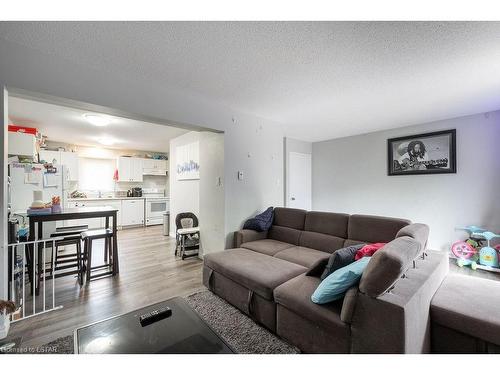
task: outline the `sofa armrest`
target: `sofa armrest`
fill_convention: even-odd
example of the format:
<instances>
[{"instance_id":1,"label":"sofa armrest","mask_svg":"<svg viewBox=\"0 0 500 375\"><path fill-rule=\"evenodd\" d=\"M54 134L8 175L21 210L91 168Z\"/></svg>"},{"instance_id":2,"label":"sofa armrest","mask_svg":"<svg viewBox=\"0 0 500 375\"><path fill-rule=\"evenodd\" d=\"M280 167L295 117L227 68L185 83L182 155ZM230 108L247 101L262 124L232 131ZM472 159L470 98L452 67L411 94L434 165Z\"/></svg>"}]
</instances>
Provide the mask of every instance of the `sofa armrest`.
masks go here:
<instances>
[{"instance_id":1,"label":"sofa armrest","mask_svg":"<svg viewBox=\"0 0 500 375\"><path fill-rule=\"evenodd\" d=\"M357 298L359 290L357 285L348 289L344 297L340 317L343 322L349 324L352 322L352 318L354 313Z\"/></svg>"},{"instance_id":2,"label":"sofa armrest","mask_svg":"<svg viewBox=\"0 0 500 375\"><path fill-rule=\"evenodd\" d=\"M351 353L430 353L430 302L448 272L449 265L447 252L428 251L426 256L417 258L413 267L409 268L401 278L386 292L378 297L371 297L359 291L357 296L351 323Z\"/></svg>"},{"instance_id":3,"label":"sofa armrest","mask_svg":"<svg viewBox=\"0 0 500 375\"><path fill-rule=\"evenodd\" d=\"M242 243L254 241L267 238L267 231L259 232L258 232L254 230L247 229L243 229L235 232L234 240L234 244L235 248L239 248L240 247Z\"/></svg>"}]
</instances>

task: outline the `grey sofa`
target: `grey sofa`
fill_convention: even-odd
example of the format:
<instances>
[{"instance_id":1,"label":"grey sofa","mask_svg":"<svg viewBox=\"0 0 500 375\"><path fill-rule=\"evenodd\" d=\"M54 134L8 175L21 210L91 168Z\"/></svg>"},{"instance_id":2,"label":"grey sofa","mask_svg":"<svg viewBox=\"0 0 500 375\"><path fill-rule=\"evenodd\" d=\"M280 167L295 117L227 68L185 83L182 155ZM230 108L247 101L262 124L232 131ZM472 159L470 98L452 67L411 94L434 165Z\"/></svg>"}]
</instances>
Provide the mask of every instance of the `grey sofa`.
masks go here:
<instances>
[{"instance_id":1,"label":"grey sofa","mask_svg":"<svg viewBox=\"0 0 500 375\"><path fill-rule=\"evenodd\" d=\"M235 233L235 248L204 256L203 284L212 291L306 353L421 353L430 351L430 330L429 311L430 301L448 271L447 254L425 250L429 228L423 224L412 224L407 220L375 216L305 211L296 209L275 208L273 225L268 232L242 230ZM355 243L389 242L386 246L373 255L357 287L350 288L343 300L323 305L314 304L310 298L320 281L319 274L310 271L311 267L325 262L332 252Z\"/></svg>"}]
</instances>

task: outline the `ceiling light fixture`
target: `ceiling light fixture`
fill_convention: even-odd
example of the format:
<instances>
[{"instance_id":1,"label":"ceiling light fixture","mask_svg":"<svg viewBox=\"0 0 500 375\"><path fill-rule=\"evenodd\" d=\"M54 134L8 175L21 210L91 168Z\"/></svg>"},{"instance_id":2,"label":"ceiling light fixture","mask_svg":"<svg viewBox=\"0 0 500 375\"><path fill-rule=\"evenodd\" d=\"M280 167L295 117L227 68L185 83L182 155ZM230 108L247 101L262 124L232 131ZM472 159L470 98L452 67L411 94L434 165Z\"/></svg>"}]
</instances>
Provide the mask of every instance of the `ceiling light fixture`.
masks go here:
<instances>
[{"instance_id":1,"label":"ceiling light fixture","mask_svg":"<svg viewBox=\"0 0 500 375\"><path fill-rule=\"evenodd\" d=\"M83 115L86 120L87 121L91 124L95 126L101 127L106 126L110 124L111 120L109 117L102 116L100 115L87 113Z\"/></svg>"},{"instance_id":2,"label":"ceiling light fixture","mask_svg":"<svg viewBox=\"0 0 500 375\"><path fill-rule=\"evenodd\" d=\"M106 137L102 137L98 139L98 142L103 145L110 146L115 144L116 142L116 140L112 138Z\"/></svg>"}]
</instances>

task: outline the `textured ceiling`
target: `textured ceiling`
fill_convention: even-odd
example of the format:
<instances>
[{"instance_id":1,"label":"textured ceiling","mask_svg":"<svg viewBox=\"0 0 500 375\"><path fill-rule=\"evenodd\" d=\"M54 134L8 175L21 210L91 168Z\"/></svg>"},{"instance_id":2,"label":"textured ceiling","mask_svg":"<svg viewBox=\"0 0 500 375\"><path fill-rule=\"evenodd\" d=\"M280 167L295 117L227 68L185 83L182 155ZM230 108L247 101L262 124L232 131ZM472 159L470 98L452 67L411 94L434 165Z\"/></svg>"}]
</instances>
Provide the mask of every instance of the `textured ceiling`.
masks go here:
<instances>
[{"instance_id":1,"label":"textured ceiling","mask_svg":"<svg viewBox=\"0 0 500 375\"><path fill-rule=\"evenodd\" d=\"M183 129L113 116L105 116L111 119L111 123L105 127L97 127L88 123L84 116L88 111L13 97L9 97L9 118L14 124L38 128L49 140L86 146L99 146L118 149L168 152L170 139L177 137L187 132ZM102 146L99 141L101 138L112 139L115 144Z\"/></svg>"},{"instance_id":2,"label":"textured ceiling","mask_svg":"<svg viewBox=\"0 0 500 375\"><path fill-rule=\"evenodd\" d=\"M500 109L500 22L160 22L107 22L7 23L0 23L0 37L104 71L119 72L197 95L216 102L284 124L288 136L310 140L320 140Z\"/></svg>"}]
</instances>

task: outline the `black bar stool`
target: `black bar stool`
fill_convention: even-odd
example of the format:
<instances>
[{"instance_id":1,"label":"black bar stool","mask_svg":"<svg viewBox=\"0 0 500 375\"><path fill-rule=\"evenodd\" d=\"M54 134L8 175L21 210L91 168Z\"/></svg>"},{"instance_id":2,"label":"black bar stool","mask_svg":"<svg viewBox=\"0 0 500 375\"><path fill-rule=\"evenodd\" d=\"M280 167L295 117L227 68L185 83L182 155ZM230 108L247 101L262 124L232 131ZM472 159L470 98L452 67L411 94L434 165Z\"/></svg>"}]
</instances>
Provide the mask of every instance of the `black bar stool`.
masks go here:
<instances>
[{"instance_id":1,"label":"black bar stool","mask_svg":"<svg viewBox=\"0 0 500 375\"><path fill-rule=\"evenodd\" d=\"M84 243L84 265L82 268L82 277L84 272L86 274L86 283L89 283L93 279L113 275L114 271L115 258L113 250L113 231L108 228L105 229L101 229L89 230L81 233L81 238ZM105 263L104 265L92 267L92 242L99 239L104 239L104 253ZM108 270L100 273L92 274L93 270L105 269L106 267Z\"/></svg>"},{"instance_id":2,"label":"black bar stool","mask_svg":"<svg viewBox=\"0 0 500 375\"><path fill-rule=\"evenodd\" d=\"M81 233L89 229L87 225L81 225L79 226L58 227L55 232L50 235L51 238L63 237L62 238L54 241L55 246L54 257L54 269L50 268L49 270L51 277L53 274L55 278L71 275L78 275L80 286L83 282L81 271L82 264ZM59 254L59 247L64 246L70 246L73 245L76 247L76 252L68 252L63 254ZM47 247L51 247L53 243L49 242ZM64 272L59 272L57 271L69 270Z\"/></svg>"}]
</instances>

